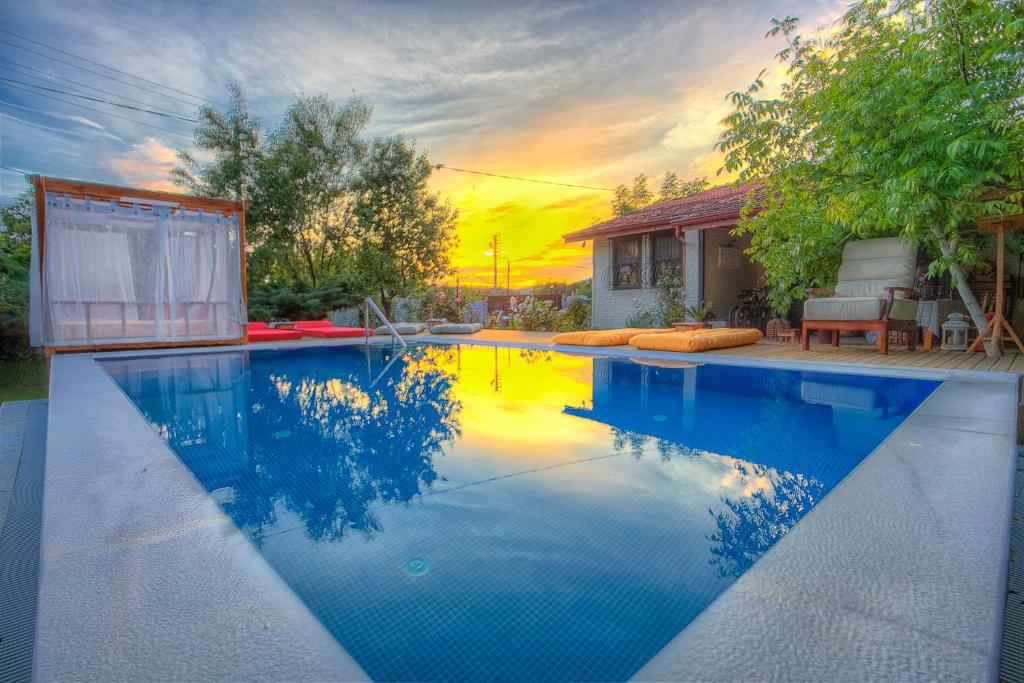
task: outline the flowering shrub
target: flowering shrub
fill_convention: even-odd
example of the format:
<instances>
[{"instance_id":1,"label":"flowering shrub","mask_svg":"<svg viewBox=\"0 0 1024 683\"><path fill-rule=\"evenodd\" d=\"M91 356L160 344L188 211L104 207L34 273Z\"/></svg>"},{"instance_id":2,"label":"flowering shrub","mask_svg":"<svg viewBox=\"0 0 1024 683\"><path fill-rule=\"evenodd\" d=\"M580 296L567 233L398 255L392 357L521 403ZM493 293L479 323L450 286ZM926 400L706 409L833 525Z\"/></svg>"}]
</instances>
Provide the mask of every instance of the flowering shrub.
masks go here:
<instances>
[{"instance_id":1,"label":"flowering shrub","mask_svg":"<svg viewBox=\"0 0 1024 683\"><path fill-rule=\"evenodd\" d=\"M561 311L554 309L551 300L538 300L533 297L528 296L525 300L515 306L511 316L509 327L526 331L551 331L558 328L562 316Z\"/></svg>"},{"instance_id":2,"label":"flowering shrub","mask_svg":"<svg viewBox=\"0 0 1024 683\"><path fill-rule=\"evenodd\" d=\"M463 303L461 294L456 288L442 287L427 295L423 302L423 315L429 319L446 319L452 322L462 322L462 315Z\"/></svg>"}]
</instances>

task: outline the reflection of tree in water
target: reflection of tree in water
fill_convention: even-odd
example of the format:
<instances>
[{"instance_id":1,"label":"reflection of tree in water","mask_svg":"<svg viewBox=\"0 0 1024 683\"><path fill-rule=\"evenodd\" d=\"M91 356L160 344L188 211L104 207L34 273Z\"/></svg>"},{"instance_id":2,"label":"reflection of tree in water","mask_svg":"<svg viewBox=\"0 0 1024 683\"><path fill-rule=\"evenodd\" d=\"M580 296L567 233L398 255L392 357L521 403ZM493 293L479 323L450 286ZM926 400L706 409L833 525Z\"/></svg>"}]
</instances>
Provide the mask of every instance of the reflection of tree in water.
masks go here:
<instances>
[{"instance_id":1,"label":"reflection of tree in water","mask_svg":"<svg viewBox=\"0 0 1024 683\"><path fill-rule=\"evenodd\" d=\"M636 459L642 458L644 448L646 444L651 437L642 433L619 428L612 426L611 431L613 439L613 447L616 452L629 451L631 456Z\"/></svg>"},{"instance_id":2,"label":"reflection of tree in water","mask_svg":"<svg viewBox=\"0 0 1024 683\"><path fill-rule=\"evenodd\" d=\"M677 457L690 457L699 456L702 452L674 442L667 439L656 438L640 432L623 429L612 426L611 431L613 439L613 447L616 452L629 451L630 456L638 460L642 458L647 444L653 440L660 460L664 462L668 462Z\"/></svg>"},{"instance_id":3,"label":"reflection of tree in water","mask_svg":"<svg viewBox=\"0 0 1024 683\"><path fill-rule=\"evenodd\" d=\"M712 562L722 577L739 576L807 513L822 495L824 485L816 479L777 470L760 464L737 461L732 464L738 485L745 490L753 490L748 496L733 498L725 497L721 499L726 509L718 512L709 509L709 513L716 523L717 531L707 537L711 544ZM707 453L664 439L657 439L641 433L612 427L614 450L627 452L635 459L641 459L647 444L652 440L660 461L668 462L676 458L703 458Z\"/></svg>"},{"instance_id":4,"label":"reflection of tree in water","mask_svg":"<svg viewBox=\"0 0 1024 683\"><path fill-rule=\"evenodd\" d=\"M524 348L519 351L519 357L523 359L528 365L533 365L540 361L549 362L552 360L552 356L550 352L544 350Z\"/></svg>"},{"instance_id":5,"label":"reflection of tree in water","mask_svg":"<svg viewBox=\"0 0 1024 683\"><path fill-rule=\"evenodd\" d=\"M430 486L438 479L432 460L446 442L458 437L460 404L453 396L454 375L445 368L450 366L450 349L421 348L412 350L370 389L354 368L333 369L330 376L284 370L271 376L254 377L252 388L251 428L253 435L250 457L252 476L236 489L234 500L226 503L225 508L254 541L259 542L264 529L276 522L275 506L283 506L302 518L307 534L314 539L338 539L349 529L370 532L380 529L372 508L388 503L408 501Z\"/></svg>"},{"instance_id":6,"label":"reflection of tree in water","mask_svg":"<svg viewBox=\"0 0 1024 683\"><path fill-rule=\"evenodd\" d=\"M711 551L715 556L711 561L722 577L739 576L808 512L822 494L823 485L815 479L809 479L800 474L781 473L761 465L737 462L734 466L743 484L764 477L772 483L770 489L760 489L747 498L721 498L728 510L720 512L708 510L719 529L706 538L712 543Z\"/></svg>"}]
</instances>

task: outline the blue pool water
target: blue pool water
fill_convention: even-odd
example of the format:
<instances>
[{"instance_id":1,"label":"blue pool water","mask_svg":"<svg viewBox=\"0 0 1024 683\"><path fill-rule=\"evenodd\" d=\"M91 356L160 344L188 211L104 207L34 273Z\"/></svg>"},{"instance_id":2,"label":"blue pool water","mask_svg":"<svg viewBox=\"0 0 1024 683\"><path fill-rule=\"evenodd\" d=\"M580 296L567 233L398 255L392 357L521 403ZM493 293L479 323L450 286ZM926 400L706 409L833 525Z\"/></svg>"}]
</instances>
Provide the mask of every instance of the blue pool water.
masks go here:
<instances>
[{"instance_id":1,"label":"blue pool water","mask_svg":"<svg viewBox=\"0 0 1024 683\"><path fill-rule=\"evenodd\" d=\"M508 348L420 344L398 354L387 347L345 347L144 357L104 361L102 365L291 588L372 678L380 680L627 680L810 510L936 388L937 382L707 365L673 365Z\"/></svg>"}]
</instances>

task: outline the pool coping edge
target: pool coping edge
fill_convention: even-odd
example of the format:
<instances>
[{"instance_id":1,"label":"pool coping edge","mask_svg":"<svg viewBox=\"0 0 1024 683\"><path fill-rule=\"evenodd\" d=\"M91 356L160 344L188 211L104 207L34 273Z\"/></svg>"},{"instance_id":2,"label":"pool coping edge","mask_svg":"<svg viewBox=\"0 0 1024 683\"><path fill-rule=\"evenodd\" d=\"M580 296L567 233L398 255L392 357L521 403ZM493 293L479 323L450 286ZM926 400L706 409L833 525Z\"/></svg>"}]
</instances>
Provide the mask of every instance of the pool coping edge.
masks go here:
<instances>
[{"instance_id":1,"label":"pool coping edge","mask_svg":"<svg viewBox=\"0 0 1024 683\"><path fill-rule=\"evenodd\" d=\"M774 361L717 355L712 357L695 354L684 354L665 352L649 352L624 349L597 349L586 347L563 347L540 343L503 342L460 338L440 338L426 336L415 338L416 342L494 346L556 351L578 355L601 356L623 358L635 357L656 360L686 360L704 363L761 367L822 372L925 379L962 382L968 385L984 385L1000 396L993 401L1004 405L1012 402L1014 434L1016 429L1017 384L1020 379L1012 373L949 370L890 366L850 365L817 361L804 362ZM61 355L54 358L54 368L51 374L51 412L57 402L57 414L60 415L62 395L68 388L61 385L64 368L78 376L84 366L96 372L86 370L84 378L79 376L74 379L79 382L86 380L94 384L93 390L119 418L108 416L104 418L113 425L120 419L141 424L154 437L144 445L152 453L167 462L169 476L181 484L188 482L193 494L209 501L209 496L166 444L152 431L132 404L95 360L106 358L154 355L187 355L197 353L220 353L253 350L280 350L299 348L362 345L363 339L320 344L254 344L221 348L187 349ZM681 671L677 668L681 662L694 663L684 658L678 658L679 650L692 648L690 643L711 637L718 639L723 637L721 630L705 615L723 609L719 604L726 604L730 610L736 608L727 603L767 578L756 572L767 560L791 552L786 549L796 545L797 533L808 520L836 514L828 504L834 494L856 480L857 473L862 469L860 465L818 505L795 527L794 531L781 540L753 567L746 572L693 622L681 632L636 675L639 680L678 679ZM283 602L279 607L293 623L298 632L302 632L324 647L324 661L312 665L308 657L301 658L288 670L297 677L314 677L325 672L323 667L351 666L345 678L366 677L352 658L323 627L268 565L266 565L268 593L278 593L283 590L288 595L279 595ZM947 384L943 384L909 417L870 454L861 465L869 461L881 461L879 457L891 440L917 416L922 415L922 410ZM46 566L46 529L47 500L44 500L43 557L40 585L40 604L59 599L59 595L44 595L44 589L53 588L42 581ZM37 631L36 653L47 652L52 653L66 643L67 632L62 634L61 642L47 644L45 629L41 628ZM232 524L225 514L214 505L203 507L202 515L208 525ZM1015 438L1007 434L1010 462L1008 488L1008 501L1012 501L1014 462L1016 451ZM986 677L993 678L998 675L999 639L999 625L995 624L996 638ZM952 431L963 431L964 426L971 426L968 419L942 415L950 424L957 425ZM257 552L249 554L240 553L238 561L266 563ZM1002 552L1008 552L1010 515L1008 502L1005 518L1005 541ZM690 668L691 678L708 679L712 671ZM47 429L63 430L74 429L75 424L58 424L50 421ZM47 480L51 479L49 450L51 443L66 443L67 441L48 440ZM775 669L773 675L777 677L791 677L795 672ZM194 648L210 647L207 633L207 638L195 641ZM238 656L251 661L253 653L238 649ZM1006 567L1002 566L1002 584L1005 588ZM718 669L719 678L732 677ZM272 666L268 677L281 670ZM35 671L45 673L49 670L44 665ZM187 633L190 621L181 625ZM76 386L77 393L90 393ZM384 344L389 341L381 339L373 343ZM997 556L996 563L1004 562ZM1000 580L997 576L994 581L998 585ZM334 667L335 677L340 672ZM61 477L60 473L55 471L54 476ZM1003 602L1000 598L1000 614ZM73 369L78 364L78 372Z\"/></svg>"}]
</instances>

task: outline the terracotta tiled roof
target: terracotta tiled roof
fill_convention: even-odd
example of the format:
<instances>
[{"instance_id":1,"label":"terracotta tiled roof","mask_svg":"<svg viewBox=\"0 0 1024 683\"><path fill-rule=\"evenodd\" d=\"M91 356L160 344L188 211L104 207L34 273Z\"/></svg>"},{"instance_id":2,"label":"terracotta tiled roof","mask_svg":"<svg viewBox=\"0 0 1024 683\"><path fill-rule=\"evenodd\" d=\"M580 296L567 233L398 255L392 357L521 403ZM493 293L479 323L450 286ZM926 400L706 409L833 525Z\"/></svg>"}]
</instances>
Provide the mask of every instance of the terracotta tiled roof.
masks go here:
<instances>
[{"instance_id":1,"label":"terracotta tiled roof","mask_svg":"<svg viewBox=\"0 0 1024 683\"><path fill-rule=\"evenodd\" d=\"M750 193L760 188L755 182L741 186L721 185L687 197L659 202L625 215L616 217L581 230L562 235L565 242L576 242L599 237L608 237L661 226L672 227L681 224L688 229L699 229L702 222L710 223L739 217Z\"/></svg>"}]
</instances>

